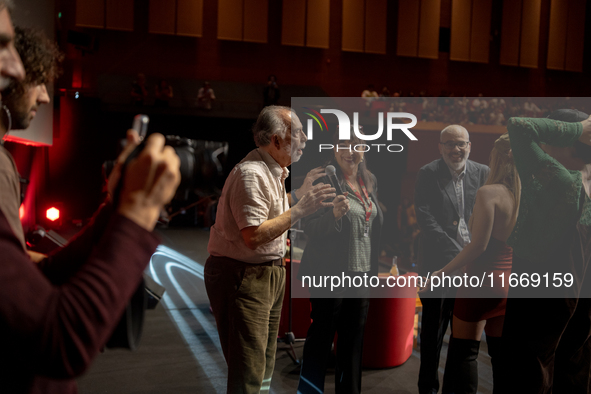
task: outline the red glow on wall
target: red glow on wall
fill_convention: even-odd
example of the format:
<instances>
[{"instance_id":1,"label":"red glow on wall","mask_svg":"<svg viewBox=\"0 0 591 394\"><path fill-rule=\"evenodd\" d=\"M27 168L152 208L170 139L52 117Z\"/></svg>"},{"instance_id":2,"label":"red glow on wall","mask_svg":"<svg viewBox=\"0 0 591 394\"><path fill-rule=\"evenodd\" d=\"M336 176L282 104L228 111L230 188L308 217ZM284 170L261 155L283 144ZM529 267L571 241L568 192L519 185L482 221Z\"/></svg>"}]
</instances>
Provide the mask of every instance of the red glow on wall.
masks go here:
<instances>
[{"instance_id":1,"label":"red glow on wall","mask_svg":"<svg viewBox=\"0 0 591 394\"><path fill-rule=\"evenodd\" d=\"M76 63L74 66L72 76L72 88L81 88L82 86L83 81L82 72L82 68L80 64Z\"/></svg>"},{"instance_id":2,"label":"red glow on wall","mask_svg":"<svg viewBox=\"0 0 591 394\"><path fill-rule=\"evenodd\" d=\"M35 147L42 146L51 146L46 144L29 140L11 135L6 135L4 138L5 141L8 141L17 143L29 146L37 146Z\"/></svg>"}]
</instances>

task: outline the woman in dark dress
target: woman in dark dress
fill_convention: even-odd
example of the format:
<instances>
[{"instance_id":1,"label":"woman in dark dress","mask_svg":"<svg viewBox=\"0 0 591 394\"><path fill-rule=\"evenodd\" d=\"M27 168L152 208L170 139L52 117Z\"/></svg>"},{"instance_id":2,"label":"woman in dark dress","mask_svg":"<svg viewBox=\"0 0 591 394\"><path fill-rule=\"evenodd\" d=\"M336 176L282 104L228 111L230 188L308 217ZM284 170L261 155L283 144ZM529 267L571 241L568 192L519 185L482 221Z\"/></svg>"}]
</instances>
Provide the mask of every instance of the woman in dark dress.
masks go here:
<instances>
[{"instance_id":1,"label":"woman in dark dress","mask_svg":"<svg viewBox=\"0 0 591 394\"><path fill-rule=\"evenodd\" d=\"M495 373L495 350L498 354L504 319L512 259L512 249L506 243L516 222L521 189L519 177L514 162L508 135L506 133L496 140L491 154L490 173L485 185L478 190L474 210L470 220L471 234L471 241L453 260L440 270L434 272L432 276L441 277L444 273L448 276L461 272L464 267L468 278L475 276L479 278L486 277L481 287L458 287L453 315L453 328L449 346L443 385L443 393L476 393L478 385L477 360L482 332L486 332L487 341L493 367L493 382Z\"/></svg>"},{"instance_id":2,"label":"woman in dark dress","mask_svg":"<svg viewBox=\"0 0 591 394\"><path fill-rule=\"evenodd\" d=\"M344 194L335 198L333 207L318 211L305 220L304 229L309 238L302 259L299 276L347 275L352 278L365 275L377 275L378 267L379 242L383 219L377 198L377 184L375 176L368 171L363 152L356 152L353 146L364 143L353 134L350 141L335 140L335 155L330 164L336 168L336 174ZM336 331L338 338L336 346L337 363L335 373L336 393L359 393L361 389L361 368L364 331L369 304L369 288L343 288L334 290L310 287L313 322L308 331L304 351L298 393L315 393L324 392L325 371ZM323 183L329 183L329 179L324 179Z\"/></svg>"}]
</instances>

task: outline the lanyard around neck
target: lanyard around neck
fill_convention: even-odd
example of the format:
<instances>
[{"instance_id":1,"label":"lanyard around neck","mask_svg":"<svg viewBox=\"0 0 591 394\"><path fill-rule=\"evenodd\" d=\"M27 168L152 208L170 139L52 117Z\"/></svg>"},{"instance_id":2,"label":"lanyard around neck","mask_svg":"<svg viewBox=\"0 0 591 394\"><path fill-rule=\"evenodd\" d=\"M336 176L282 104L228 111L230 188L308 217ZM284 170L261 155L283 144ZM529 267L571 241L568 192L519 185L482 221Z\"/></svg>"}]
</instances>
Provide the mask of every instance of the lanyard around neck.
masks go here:
<instances>
[{"instance_id":1,"label":"lanyard around neck","mask_svg":"<svg viewBox=\"0 0 591 394\"><path fill-rule=\"evenodd\" d=\"M361 202L364 208L365 214L365 218L366 222L369 222L372 212L372 202L370 198L365 185L361 177L358 177L358 181L368 203L366 206L365 201L359 192L351 183L347 178L347 183L354 192L356 196Z\"/></svg>"}]
</instances>

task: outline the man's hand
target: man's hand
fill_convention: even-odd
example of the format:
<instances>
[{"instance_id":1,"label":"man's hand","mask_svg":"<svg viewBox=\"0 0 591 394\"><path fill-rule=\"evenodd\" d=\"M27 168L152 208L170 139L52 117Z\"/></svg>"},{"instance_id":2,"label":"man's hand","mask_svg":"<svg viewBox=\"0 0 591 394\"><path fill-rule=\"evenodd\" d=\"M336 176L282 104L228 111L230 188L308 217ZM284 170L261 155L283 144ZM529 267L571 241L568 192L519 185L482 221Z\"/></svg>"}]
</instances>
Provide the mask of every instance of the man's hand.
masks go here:
<instances>
[{"instance_id":1,"label":"man's hand","mask_svg":"<svg viewBox=\"0 0 591 394\"><path fill-rule=\"evenodd\" d=\"M118 208L118 212L149 231L153 229L162 209L173 197L180 182L180 161L173 148L165 145L165 138L160 134L153 134L148 138L144 148L137 157L128 164L120 198L120 204Z\"/></svg>"},{"instance_id":2,"label":"man's hand","mask_svg":"<svg viewBox=\"0 0 591 394\"><path fill-rule=\"evenodd\" d=\"M127 158L136 147L141 142L138 132L130 128L127 132L126 140L126 144L124 149L119 156L116 161L115 165L112 170L108 180L108 189L109 195L112 199L118 184L121 177L121 169Z\"/></svg>"},{"instance_id":3,"label":"man's hand","mask_svg":"<svg viewBox=\"0 0 591 394\"><path fill-rule=\"evenodd\" d=\"M587 145L591 145L591 116L585 120L581 122L583 127L583 130L581 135L579 139L579 141Z\"/></svg>"},{"instance_id":4,"label":"man's hand","mask_svg":"<svg viewBox=\"0 0 591 394\"><path fill-rule=\"evenodd\" d=\"M349 199L347 198L348 192L346 192L342 195L340 195L336 197L333 201L334 206L333 209L333 214L335 218L335 220L338 220L342 218L350 209L349 203Z\"/></svg>"},{"instance_id":5,"label":"man's hand","mask_svg":"<svg viewBox=\"0 0 591 394\"><path fill-rule=\"evenodd\" d=\"M443 271L439 270L434 272L433 272L429 278L428 279L424 277L422 278L423 280L424 286L419 289L417 293L426 293L427 291L431 291L431 282L433 277L437 277L441 278L443 274Z\"/></svg>"},{"instance_id":6,"label":"man's hand","mask_svg":"<svg viewBox=\"0 0 591 394\"><path fill-rule=\"evenodd\" d=\"M323 167L318 167L308 172L304 181L302 187L301 187L295 191L296 198L299 200L308 192L313 189L313 183L318 179L326 175Z\"/></svg>"},{"instance_id":7,"label":"man's hand","mask_svg":"<svg viewBox=\"0 0 591 394\"><path fill-rule=\"evenodd\" d=\"M36 252L34 251L28 250L26 251L30 258L32 262L36 263L36 264L41 262L43 260L48 257L47 255Z\"/></svg>"},{"instance_id":8,"label":"man's hand","mask_svg":"<svg viewBox=\"0 0 591 394\"><path fill-rule=\"evenodd\" d=\"M304 217L316 212L318 209L333 206L333 202L324 202L325 200L334 198L336 195L336 189L330 185L324 184L320 184L312 187L312 189L304 195L292 209L292 224Z\"/></svg>"}]
</instances>

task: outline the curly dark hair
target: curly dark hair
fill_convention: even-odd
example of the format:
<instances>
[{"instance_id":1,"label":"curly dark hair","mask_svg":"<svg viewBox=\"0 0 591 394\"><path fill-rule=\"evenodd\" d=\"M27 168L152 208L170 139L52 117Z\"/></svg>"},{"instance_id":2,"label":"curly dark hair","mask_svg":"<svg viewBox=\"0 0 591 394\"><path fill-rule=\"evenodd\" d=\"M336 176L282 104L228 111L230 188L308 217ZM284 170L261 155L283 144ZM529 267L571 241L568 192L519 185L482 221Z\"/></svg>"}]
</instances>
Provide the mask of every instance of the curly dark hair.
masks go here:
<instances>
[{"instance_id":1,"label":"curly dark hair","mask_svg":"<svg viewBox=\"0 0 591 394\"><path fill-rule=\"evenodd\" d=\"M59 76L60 70L58 66L63 59L63 55L58 49L55 43L46 38L44 34L37 30L19 27L15 27L15 34L14 45L21 59L26 74L25 79L21 82L25 85L39 85L51 82Z\"/></svg>"}]
</instances>

